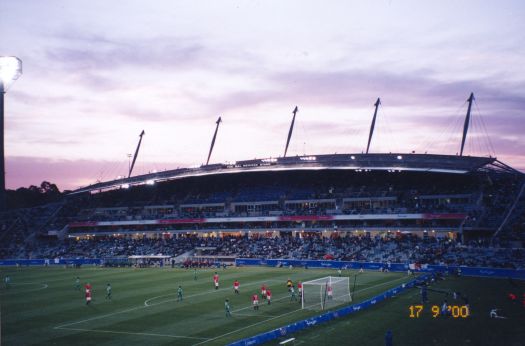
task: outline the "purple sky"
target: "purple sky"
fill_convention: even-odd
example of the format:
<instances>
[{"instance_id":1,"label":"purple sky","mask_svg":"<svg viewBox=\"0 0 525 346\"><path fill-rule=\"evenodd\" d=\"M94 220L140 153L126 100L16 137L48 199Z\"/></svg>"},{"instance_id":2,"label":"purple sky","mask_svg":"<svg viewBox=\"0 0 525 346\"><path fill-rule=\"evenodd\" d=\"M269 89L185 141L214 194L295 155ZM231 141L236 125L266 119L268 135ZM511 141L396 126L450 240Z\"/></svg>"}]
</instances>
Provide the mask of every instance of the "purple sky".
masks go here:
<instances>
[{"instance_id":1,"label":"purple sky","mask_svg":"<svg viewBox=\"0 0 525 346\"><path fill-rule=\"evenodd\" d=\"M364 151L375 98L383 99L370 152L420 152L454 154L459 151L462 124L470 91L476 93L471 136L467 139L466 155L494 155L517 169L525 169L525 23L525 6L522 1L353 1L105 1L27 0L0 2L0 55L15 55L23 60L24 73L6 94L6 178L9 189L39 183L47 179L63 189L70 189L127 174L128 154L134 152L142 128L146 133L134 173L199 165L205 161L218 115L223 119L211 162L222 162L282 155L293 107L300 107L288 155L357 152Z\"/></svg>"}]
</instances>

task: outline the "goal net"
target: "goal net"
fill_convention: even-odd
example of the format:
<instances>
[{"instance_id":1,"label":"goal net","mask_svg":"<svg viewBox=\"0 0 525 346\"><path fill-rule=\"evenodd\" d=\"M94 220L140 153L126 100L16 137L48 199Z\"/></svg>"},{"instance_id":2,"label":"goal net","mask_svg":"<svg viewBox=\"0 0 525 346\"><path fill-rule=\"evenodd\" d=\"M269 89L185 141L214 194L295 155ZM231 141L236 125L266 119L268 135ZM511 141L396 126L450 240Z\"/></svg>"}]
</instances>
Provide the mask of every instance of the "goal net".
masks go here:
<instances>
[{"instance_id":1,"label":"goal net","mask_svg":"<svg viewBox=\"0 0 525 346\"><path fill-rule=\"evenodd\" d=\"M350 302L351 300L349 281L349 277L335 277L329 276L309 281L303 282L301 300L303 309L318 310L324 310L332 307Z\"/></svg>"}]
</instances>

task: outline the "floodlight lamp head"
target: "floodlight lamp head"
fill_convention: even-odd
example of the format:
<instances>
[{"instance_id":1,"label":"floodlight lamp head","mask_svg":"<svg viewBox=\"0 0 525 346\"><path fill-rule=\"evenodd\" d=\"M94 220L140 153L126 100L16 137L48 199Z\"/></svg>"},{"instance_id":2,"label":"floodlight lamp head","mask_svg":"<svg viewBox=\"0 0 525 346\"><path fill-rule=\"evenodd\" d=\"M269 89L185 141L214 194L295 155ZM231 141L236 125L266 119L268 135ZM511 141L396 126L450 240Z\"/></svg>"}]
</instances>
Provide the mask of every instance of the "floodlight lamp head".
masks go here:
<instances>
[{"instance_id":1,"label":"floodlight lamp head","mask_svg":"<svg viewBox=\"0 0 525 346\"><path fill-rule=\"evenodd\" d=\"M12 56L0 56L0 88L4 90L1 91L5 92L10 86L16 80L22 75L22 62L19 58Z\"/></svg>"}]
</instances>

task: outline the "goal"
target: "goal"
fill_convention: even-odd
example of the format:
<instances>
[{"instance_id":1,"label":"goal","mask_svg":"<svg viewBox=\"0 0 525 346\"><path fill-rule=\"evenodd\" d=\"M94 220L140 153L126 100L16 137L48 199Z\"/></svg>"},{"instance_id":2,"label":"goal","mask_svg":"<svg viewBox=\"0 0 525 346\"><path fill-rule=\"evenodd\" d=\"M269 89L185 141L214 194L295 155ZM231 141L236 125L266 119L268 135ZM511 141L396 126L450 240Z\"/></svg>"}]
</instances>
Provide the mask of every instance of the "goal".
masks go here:
<instances>
[{"instance_id":1,"label":"goal","mask_svg":"<svg viewBox=\"0 0 525 346\"><path fill-rule=\"evenodd\" d=\"M331 307L351 302L350 290L348 277L335 277L329 276L309 281L303 282L301 300L303 309L320 310L330 309Z\"/></svg>"}]
</instances>

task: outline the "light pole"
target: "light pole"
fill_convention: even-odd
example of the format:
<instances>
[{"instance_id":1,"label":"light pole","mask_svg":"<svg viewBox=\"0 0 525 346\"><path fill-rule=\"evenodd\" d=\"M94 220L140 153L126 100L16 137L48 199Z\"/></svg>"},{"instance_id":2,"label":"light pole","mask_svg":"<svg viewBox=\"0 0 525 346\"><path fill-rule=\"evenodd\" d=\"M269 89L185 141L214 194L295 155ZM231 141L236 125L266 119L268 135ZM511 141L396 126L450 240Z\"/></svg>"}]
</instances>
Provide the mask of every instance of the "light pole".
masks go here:
<instances>
[{"instance_id":1,"label":"light pole","mask_svg":"<svg viewBox=\"0 0 525 346\"><path fill-rule=\"evenodd\" d=\"M4 145L4 95L14 81L18 79L22 73L22 62L19 58L11 56L0 56L0 147L0 211L4 211L6 207L5 178L5 168Z\"/></svg>"},{"instance_id":2,"label":"light pole","mask_svg":"<svg viewBox=\"0 0 525 346\"><path fill-rule=\"evenodd\" d=\"M133 155L129 153L127 154L128 160L128 174L131 169L131 158Z\"/></svg>"}]
</instances>

